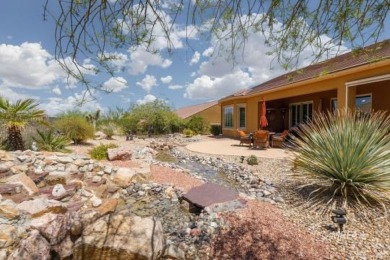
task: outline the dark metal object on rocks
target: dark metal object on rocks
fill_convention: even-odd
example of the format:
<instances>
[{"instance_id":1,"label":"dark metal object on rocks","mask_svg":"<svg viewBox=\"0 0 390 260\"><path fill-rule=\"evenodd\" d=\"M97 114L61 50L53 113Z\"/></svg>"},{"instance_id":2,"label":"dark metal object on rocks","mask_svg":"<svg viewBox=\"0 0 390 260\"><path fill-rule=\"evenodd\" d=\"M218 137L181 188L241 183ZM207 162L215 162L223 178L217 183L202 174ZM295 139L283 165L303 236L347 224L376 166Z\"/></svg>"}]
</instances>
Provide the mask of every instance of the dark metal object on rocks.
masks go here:
<instances>
[{"instance_id":1,"label":"dark metal object on rocks","mask_svg":"<svg viewBox=\"0 0 390 260\"><path fill-rule=\"evenodd\" d=\"M339 208L340 209L336 209L332 210L332 213L336 215L332 216L331 217L332 221L337 224L339 225L339 231L342 232L343 230L343 225L346 224L347 220L345 217L346 213L347 214L345 209Z\"/></svg>"}]
</instances>

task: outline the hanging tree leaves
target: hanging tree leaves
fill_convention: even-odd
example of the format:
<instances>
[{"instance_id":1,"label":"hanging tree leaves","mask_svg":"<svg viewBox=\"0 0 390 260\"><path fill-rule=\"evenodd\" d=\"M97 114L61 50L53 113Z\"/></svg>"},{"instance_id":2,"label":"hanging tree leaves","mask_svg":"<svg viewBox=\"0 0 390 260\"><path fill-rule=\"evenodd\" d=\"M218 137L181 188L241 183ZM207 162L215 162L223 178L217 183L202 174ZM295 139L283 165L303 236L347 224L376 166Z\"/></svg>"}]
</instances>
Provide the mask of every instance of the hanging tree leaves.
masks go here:
<instances>
[{"instance_id":1,"label":"hanging tree leaves","mask_svg":"<svg viewBox=\"0 0 390 260\"><path fill-rule=\"evenodd\" d=\"M249 35L255 33L262 34L272 51L268 53L285 68L293 68L298 64L300 52L311 48L314 62L331 54L337 54L343 44L348 44L353 48L363 47L368 43L373 43L379 40L384 31L385 21L389 13L390 0L363 0L345 1L323 0L316 1L302 0L198 0L194 1L174 0L63 0L47 1L44 6L44 18L52 17L56 23L55 37L56 41L55 57L70 76L85 84L86 88L101 88L101 85L93 85L87 75L104 72L114 75L117 70L114 61L120 58L116 50L124 50L141 46L151 52L161 51L152 45L156 40L165 39L167 51L172 51L174 47L173 32L177 29L175 22L185 22L187 37L192 33L189 29L194 30L204 37L215 37L219 43L219 51L234 61L237 51L244 47ZM90 59L88 63L83 62L86 58Z\"/></svg>"}]
</instances>

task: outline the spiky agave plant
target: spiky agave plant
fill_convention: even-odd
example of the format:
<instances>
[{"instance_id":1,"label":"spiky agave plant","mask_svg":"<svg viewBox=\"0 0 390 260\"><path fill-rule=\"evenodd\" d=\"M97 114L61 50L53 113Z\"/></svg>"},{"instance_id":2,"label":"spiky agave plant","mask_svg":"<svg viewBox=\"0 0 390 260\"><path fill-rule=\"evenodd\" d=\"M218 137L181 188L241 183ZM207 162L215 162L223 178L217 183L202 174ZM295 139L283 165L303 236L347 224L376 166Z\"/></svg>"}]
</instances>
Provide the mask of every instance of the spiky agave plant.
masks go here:
<instances>
[{"instance_id":1,"label":"spiky agave plant","mask_svg":"<svg viewBox=\"0 0 390 260\"><path fill-rule=\"evenodd\" d=\"M386 209L386 205L390 200L390 117L383 111L365 115L360 112L340 111L335 113L315 114L312 121L305 125L301 125L297 131L299 137L292 140L292 149L297 155L294 161L295 170L293 176L304 179L306 183L300 188L309 188L310 192L310 205L324 206L321 208L326 211L335 206L348 207L375 206L379 205Z\"/></svg>"},{"instance_id":2,"label":"spiky agave plant","mask_svg":"<svg viewBox=\"0 0 390 260\"><path fill-rule=\"evenodd\" d=\"M38 121L42 122L45 117L45 112L36 107L40 104L35 103L33 99L18 100L13 104L10 103L9 100L0 97L0 120L5 124L7 131L6 147L10 150L24 150L24 142L21 133L27 123L34 121Z\"/></svg>"},{"instance_id":3,"label":"spiky agave plant","mask_svg":"<svg viewBox=\"0 0 390 260\"><path fill-rule=\"evenodd\" d=\"M53 152L61 152L68 151L64 148L69 142L69 140L64 136L54 134L52 129L46 132L45 132L37 130L38 137L33 137L33 139L37 144L39 149L41 150Z\"/></svg>"}]
</instances>

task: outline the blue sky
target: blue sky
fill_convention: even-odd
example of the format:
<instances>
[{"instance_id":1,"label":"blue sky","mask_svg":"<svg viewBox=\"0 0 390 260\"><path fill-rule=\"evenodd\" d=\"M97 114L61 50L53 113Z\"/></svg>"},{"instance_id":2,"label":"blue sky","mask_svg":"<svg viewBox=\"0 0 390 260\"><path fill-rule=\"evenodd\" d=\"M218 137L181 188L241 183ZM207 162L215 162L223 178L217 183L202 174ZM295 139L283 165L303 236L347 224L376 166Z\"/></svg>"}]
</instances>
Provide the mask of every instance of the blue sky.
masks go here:
<instances>
[{"instance_id":1,"label":"blue sky","mask_svg":"<svg viewBox=\"0 0 390 260\"><path fill-rule=\"evenodd\" d=\"M266 55L267 49L264 45L264 40L262 36L257 34L250 35L244 51L239 56L238 64L234 66L223 57L212 55L212 51L216 49L216 42L213 38L206 40L199 36L196 28L188 41L191 45L191 49L187 46L183 31L183 24L178 24L174 34L175 51L170 55L162 44L156 43L156 47L161 51L156 54L147 53L143 48L117 51L123 59L119 65L123 71L114 78L104 75L93 76L95 80L102 82L111 93L98 92L94 94L95 99L84 104L80 109L89 111L93 111L97 109L106 110L117 107L126 108L135 103L144 103L158 98L165 100L174 108L192 105L218 99L242 89L249 88L286 72L276 62L272 62L273 57ZM50 115L76 108L75 103L83 94L85 87L80 84L66 84L67 75L63 72L54 59L54 24L52 20L43 21L43 0L3 0L0 5L0 95L13 100L24 98L35 98ZM311 59L309 52L303 51L300 66L310 65Z\"/></svg>"}]
</instances>

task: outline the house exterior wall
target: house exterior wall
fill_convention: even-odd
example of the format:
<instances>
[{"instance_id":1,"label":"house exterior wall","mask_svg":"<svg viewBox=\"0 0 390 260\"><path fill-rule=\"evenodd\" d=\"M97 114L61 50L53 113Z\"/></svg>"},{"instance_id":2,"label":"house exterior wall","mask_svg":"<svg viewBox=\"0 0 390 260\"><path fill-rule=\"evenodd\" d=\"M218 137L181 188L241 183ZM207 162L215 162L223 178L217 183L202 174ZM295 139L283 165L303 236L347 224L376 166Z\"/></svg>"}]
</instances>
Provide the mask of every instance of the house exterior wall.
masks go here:
<instances>
[{"instance_id":1,"label":"house exterior wall","mask_svg":"<svg viewBox=\"0 0 390 260\"><path fill-rule=\"evenodd\" d=\"M390 111L390 81L384 81L346 88L346 83L352 81L388 74L390 73L390 60L384 61L342 71L296 83L273 90L259 92L259 94L248 97L235 97L227 99L221 101L222 113L222 118L225 106L234 106L234 126L230 128L224 128L224 123L222 119L222 132L224 136L236 137L236 130L238 127L237 104L245 104L246 108L246 131L253 131L258 129L261 101L264 97L268 108L276 108L274 118L270 122L270 128L275 131L280 131L289 127L289 115L287 112L283 121L280 108L288 108L291 103L307 101L313 101L313 111L323 111L330 110L331 102L331 98L337 98L338 108L350 107L354 107L355 101L355 95L366 94L372 94L372 110L385 110Z\"/></svg>"},{"instance_id":2,"label":"house exterior wall","mask_svg":"<svg viewBox=\"0 0 390 260\"><path fill-rule=\"evenodd\" d=\"M210 124L220 124L221 122L221 108L220 104L218 104L213 106L212 106L200 112L195 114L197 116L201 116Z\"/></svg>"}]
</instances>

